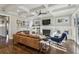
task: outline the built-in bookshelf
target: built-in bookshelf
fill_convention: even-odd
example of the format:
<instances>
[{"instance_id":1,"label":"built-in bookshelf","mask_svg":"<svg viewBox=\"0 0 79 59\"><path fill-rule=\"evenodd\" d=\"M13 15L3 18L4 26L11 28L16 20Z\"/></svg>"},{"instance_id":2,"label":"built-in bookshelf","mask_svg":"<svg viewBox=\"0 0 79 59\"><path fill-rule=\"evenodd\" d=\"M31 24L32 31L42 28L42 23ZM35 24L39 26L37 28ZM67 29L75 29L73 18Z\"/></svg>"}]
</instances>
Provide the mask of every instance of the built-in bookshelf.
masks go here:
<instances>
[{"instance_id":1,"label":"built-in bookshelf","mask_svg":"<svg viewBox=\"0 0 79 59\"><path fill-rule=\"evenodd\" d=\"M50 35L55 32L58 31L60 31L62 33L65 31L69 32L68 33L68 39L73 39L72 31L73 33L72 25L72 21L71 16L64 16L60 17L53 17L55 18L51 17L47 17L41 18L40 22L41 20L41 24L40 28L41 30L39 31L43 34L45 34L45 31L46 33L48 30L48 34L47 32L46 34L47 35L49 35L50 33ZM43 19L44 21L48 19L50 19L50 22L48 21L49 24L47 25L48 24L44 25L42 23Z\"/></svg>"},{"instance_id":2,"label":"built-in bookshelf","mask_svg":"<svg viewBox=\"0 0 79 59\"><path fill-rule=\"evenodd\" d=\"M25 20L16 20L17 27L17 31L19 31L30 30L29 26L30 24L30 22Z\"/></svg>"},{"instance_id":3,"label":"built-in bookshelf","mask_svg":"<svg viewBox=\"0 0 79 59\"><path fill-rule=\"evenodd\" d=\"M32 33L39 34L40 34L40 20L33 20L32 31Z\"/></svg>"}]
</instances>

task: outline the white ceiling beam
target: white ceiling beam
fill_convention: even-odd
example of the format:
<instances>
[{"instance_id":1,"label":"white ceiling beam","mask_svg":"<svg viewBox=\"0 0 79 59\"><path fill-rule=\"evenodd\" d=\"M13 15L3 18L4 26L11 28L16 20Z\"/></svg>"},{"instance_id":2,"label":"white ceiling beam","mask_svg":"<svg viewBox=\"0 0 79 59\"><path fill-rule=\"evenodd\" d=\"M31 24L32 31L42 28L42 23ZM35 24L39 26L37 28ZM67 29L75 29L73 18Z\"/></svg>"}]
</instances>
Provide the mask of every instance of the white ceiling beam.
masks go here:
<instances>
[{"instance_id":1,"label":"white ceiling beam","mask_svg":"<svg viewBox=\"0 0 79 59\"><path fill-rule=\"evenodd\" d=\"M44 5L46 10L52 15L53 15L51 10L49 10L49 8L47 4ZM35 15L33 17L29 17L33 19L39 17L44 17L42 16L37 16L37 14L33 14Z\"/></svg>"},{"instance_id":2,"label":"white ceiling beam","mask_svg":"<svg viewBox=\"0 0 79 59\"><path fill-rule=\"evenodd\" d=\"M17 7L29 13L30 12L28 8L27 10L27 8L23 6L21 6Z\"/></svg>"},{"instance_id":3,"label":"white ceiling beam","mask_svg":"<svg viewBox=\"0 0 79 59\"><path fill-rule=\"evenodd\" d=\"M52 12L53 11L49 9L48 4L44 4L45 7L48 12L52 15L53 15Z\"/></svg>"},{"instance_id":4,"label":"white ceiling beam","mask_svg":"<svg viewBox=\"0 0 79 59\"><path fill-rule=\"evenodd\" d=\"M27 8L23 6L19 6L19 8L25 11L29 14L31 14L35 16L35 18L37 14L34 12L29 12L31 11Z\"/></svg>"},{"instance_id":5,"label":"white ceiling beam","mask_svg":"<svg viewBox=\"0 0 79 59\"><path fill-rule=\"evenodd\" d=\"M72 15L73 17L79 10L79 5L77 5L75 10Z\"/></svg>"},{"instance_id":6,"label":"white ceiling beam","mask_svg":"<svg viewBox=\"0 0 79 59\"><path fill-rule=\"evenodd\" d=\"M77 5L73 5L71 6L67 5L60 8L52 10L54 11L52 12L55 12L65 10L73 8L77 7L75 6Z\"/></svg>"}]
</instances>

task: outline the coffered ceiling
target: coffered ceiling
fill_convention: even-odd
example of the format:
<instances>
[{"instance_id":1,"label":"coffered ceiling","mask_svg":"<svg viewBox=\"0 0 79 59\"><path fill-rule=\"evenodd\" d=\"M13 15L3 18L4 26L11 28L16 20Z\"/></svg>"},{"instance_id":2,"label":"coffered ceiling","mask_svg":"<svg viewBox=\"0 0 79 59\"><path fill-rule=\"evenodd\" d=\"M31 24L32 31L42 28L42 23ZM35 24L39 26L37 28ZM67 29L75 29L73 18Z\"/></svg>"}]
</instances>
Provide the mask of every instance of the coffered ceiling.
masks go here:
<instances>
[{"instance_id":1,"label":"coffered ceiling","mask_svg":"<svg viewBox=\"0 0 79 59\"><path fill-rule=\"evenodd\" d=\"M4 14L4 12L8 14L22 17L28 18L29 16L29 18L32 17L36 17L37 15L37 17L42 15L43 16L47 15L48 14L55 16L58 16L68 14L73 14L78 8L79 10L79 5L76 5L72 4L74 5L68 4L0 4L0 12L1 10Z\"/></svg>"}]
</instances>

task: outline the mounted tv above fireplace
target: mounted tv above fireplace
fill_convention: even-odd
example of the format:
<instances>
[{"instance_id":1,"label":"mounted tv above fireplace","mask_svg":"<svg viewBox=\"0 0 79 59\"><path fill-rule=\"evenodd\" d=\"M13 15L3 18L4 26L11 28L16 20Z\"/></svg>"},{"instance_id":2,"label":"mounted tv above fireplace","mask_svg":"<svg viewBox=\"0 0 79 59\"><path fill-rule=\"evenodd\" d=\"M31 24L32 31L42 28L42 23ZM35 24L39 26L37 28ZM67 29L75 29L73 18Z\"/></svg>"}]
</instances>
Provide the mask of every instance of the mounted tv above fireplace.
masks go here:
<instances>
[{"instance_id":1,"label":"mounted tv above fireplace","mask_svg":"<svg viewBox=\"0 0 79 59\"><path fill-rule=\"evenodd\" d=\"M51 21L50 19L44 19L46 20L42 20L42 25L49 25Z\"/></svg>"}]
</instances>

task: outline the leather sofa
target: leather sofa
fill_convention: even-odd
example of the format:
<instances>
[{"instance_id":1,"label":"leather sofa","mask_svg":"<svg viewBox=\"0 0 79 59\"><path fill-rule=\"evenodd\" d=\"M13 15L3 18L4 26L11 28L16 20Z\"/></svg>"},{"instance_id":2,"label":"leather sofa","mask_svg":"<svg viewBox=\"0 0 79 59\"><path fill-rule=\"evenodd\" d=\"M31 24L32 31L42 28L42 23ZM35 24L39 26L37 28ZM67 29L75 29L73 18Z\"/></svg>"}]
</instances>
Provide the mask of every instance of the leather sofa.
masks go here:
<instances>
[{"instance_id":1,"label":"leather sofa","mask_svg":"<svg viewBox=\"0 0 79 59\"><path fill-rule=\"evenodd\" d=\"M14 44L20 43L24 45L28 46L35 49L39 50L40 49L39 45L40 47L40 38L38 36L34 36L29 34L23 34L19 32L19 33L14 34L13 36Z\"/></svg>"}]
</instances>

